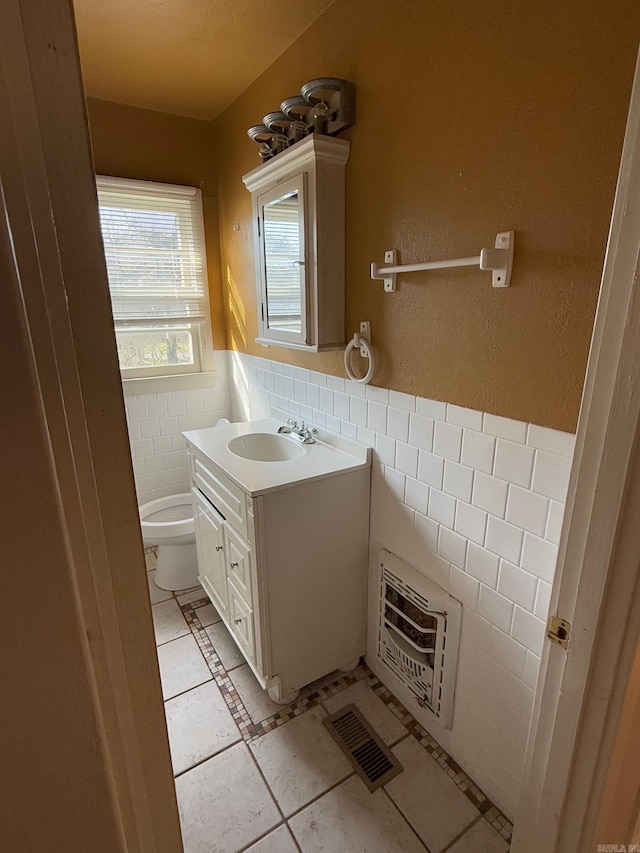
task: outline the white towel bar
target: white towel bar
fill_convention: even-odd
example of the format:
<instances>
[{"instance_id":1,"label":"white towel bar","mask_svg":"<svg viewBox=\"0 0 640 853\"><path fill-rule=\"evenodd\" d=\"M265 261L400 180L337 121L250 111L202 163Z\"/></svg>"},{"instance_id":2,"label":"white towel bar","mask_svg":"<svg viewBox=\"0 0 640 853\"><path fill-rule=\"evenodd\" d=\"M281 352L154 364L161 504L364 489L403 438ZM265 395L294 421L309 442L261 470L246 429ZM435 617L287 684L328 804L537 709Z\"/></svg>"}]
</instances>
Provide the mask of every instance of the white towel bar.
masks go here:
<instances>
[{"instance_id":1,"label":"white towel bar","mask_svg":"<svg viewBox=\"0 0 640 853\"><path fill-rule=\"evenodd\" d=\"M396 288L396 278L398 274L425 270L467 266L478 266L483 270L492 270L492 287L509 287L513 258L515 231L498 232L494 248L482 248L479 256L403 265L397 263L397 249L385 251L385 265L378 266L375 262L371 264L371 279L376 280L383 280L385 292L394 292Z\"/></svg>"}]
</instances>

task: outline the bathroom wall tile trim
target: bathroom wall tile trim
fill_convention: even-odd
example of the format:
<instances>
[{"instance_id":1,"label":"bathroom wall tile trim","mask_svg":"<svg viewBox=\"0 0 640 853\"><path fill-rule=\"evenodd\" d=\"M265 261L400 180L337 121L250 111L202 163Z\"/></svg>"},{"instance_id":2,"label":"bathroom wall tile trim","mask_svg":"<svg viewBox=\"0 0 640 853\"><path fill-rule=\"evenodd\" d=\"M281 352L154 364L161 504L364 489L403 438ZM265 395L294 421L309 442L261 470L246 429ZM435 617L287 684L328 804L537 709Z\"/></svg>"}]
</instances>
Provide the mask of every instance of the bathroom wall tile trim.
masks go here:
<instances>
[{"instance_id":1,"label":"bathroom wall tile trim","mask_svg":"<svg viewBox=\"0 0 640 853\"><path fill-rule=\"evenodd\" d=\"M575 435L370 385L364 386L345 379L234 351L229 354L231 408L235 420L264 417L275 409L374 447L371 519L370 627L376 624L374 589L377 582L377 553L384 546L444 588L464 605L453 729L445 730L431 719L422 719L418 707L409 709L509 818L514 816L554 571Z\"/></svg>"}]
</instances>

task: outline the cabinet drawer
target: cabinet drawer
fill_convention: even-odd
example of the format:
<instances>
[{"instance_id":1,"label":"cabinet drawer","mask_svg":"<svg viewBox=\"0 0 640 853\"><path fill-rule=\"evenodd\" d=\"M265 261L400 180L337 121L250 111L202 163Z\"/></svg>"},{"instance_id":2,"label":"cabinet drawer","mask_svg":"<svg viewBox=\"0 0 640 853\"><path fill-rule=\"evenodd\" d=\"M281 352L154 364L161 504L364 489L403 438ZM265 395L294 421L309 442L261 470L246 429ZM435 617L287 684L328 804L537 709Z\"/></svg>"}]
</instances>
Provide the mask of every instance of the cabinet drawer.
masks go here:
<instances>
[{"instance_id":1,"label":"cabinet drawer","mask_svg":"<svg viewBox=\"0 0 640 853\"><path fill-rule=\"evenodd\" d=\"M230 580L228 586L229 608L229 627L248 660L255 664L255 650L254 629L253 612Z\"/></svg>"},{"instance_id":2,"label":"cabinet drawer","mask_svg":"<svg viewBox=\"0 0 640 853\"><path fill-rule=\"evenodd\" d=\"M227 521L243 535L248 538L247 507L246 494L211 462L205 461L196 455L192 455L192 473L194 482L216 507Z\"/></svg>"},{"instance_id":3,"label":"cabinet drawer","mask_svg":"<svg viewBox=\"0 0 640 853\"><path fill-rule=\"evenodd\" d=\"M253 605L251 576L252 578L252 557L249 545L233 530L226 524L224 530L224 550L228 577L233 583L235 587L249 605Z\"/></svg>"}]
</instances>

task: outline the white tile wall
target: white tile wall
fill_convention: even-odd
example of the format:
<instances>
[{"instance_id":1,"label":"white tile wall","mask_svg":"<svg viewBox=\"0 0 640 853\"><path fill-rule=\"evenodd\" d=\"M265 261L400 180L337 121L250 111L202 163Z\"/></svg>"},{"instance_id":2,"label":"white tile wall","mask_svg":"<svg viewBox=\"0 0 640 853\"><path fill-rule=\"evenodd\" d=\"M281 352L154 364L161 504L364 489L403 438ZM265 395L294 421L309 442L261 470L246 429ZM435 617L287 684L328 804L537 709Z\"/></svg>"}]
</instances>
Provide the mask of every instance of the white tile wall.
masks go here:
<instances>
[{"instance_id":1,"label":"white tile wall","mask_svg":"<svg viewBox=\"0 0 640 853\"><path fill-rule=\"evenodd\" d=\"M230 355L232 408L236 419L267 416L274 407L370 445L375 449L372 477L371 562L374 567L379 547L385 547L443 586L463 603L463 624L454 722L452 730L439 729L430 719L422 722L508 816L514 815L552 582L575 436L452 405L283 365L270 360L234 353Z\"/></svg>"},{"instance_id":2,"label":"white tile wall","mask_svg":"<svg viewBox=\"0 0 640 853\"><path fill-rule=\"evenodd\" d=\"M219 418L231 416L227 352L216 353L216 374L215 387L195 389L167 391L160 393L126 397L125 402L136 488L139 505L163 496L189 491L189 481L186 443L181 433L188 430L213 426Z\"/></svg>"}]
</instances>

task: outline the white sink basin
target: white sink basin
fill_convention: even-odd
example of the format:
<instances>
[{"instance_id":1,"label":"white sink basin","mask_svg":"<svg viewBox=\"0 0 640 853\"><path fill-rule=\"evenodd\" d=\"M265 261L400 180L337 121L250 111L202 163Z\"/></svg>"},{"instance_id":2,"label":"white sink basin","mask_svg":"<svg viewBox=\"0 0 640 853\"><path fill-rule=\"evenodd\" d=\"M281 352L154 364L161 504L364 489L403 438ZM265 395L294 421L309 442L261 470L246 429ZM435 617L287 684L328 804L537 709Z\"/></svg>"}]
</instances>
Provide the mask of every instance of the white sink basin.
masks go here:
<instances>
[{"instance_id":1,"label":"white sink basin","mask_svg":"<svg viewBox=\"0 0 640 853\"><path fill-rule=\"evenodd\" d=\"M293 439L282 435L266 433L251 433L238 436L229 441L227 446L229 451L237 456L254 461L269 462L285 461L297 459L304 455L303 447L294 443Z\"/></svg>"}]
</instances>

